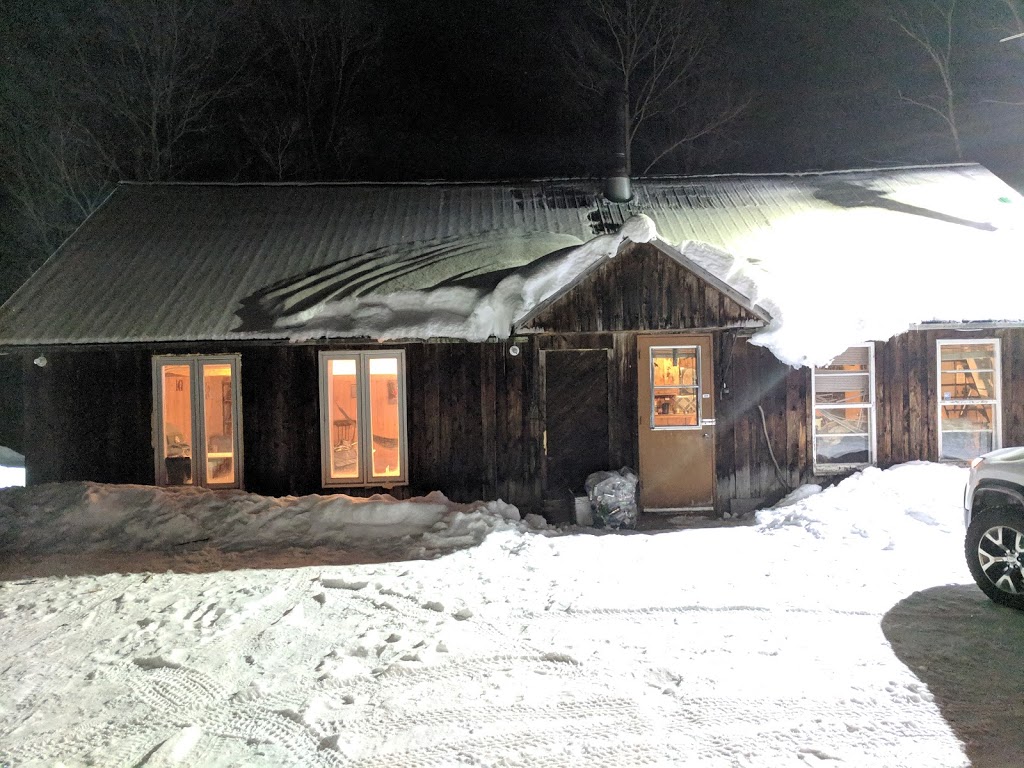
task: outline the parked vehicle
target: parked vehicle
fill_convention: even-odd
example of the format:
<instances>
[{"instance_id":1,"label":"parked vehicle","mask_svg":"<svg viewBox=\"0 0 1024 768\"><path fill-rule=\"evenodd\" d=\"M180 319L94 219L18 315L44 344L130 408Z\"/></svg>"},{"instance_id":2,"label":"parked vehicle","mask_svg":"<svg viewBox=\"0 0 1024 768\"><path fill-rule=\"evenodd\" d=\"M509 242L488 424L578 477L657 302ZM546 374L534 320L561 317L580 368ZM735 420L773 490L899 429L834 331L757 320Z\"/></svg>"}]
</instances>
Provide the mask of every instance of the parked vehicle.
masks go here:
<instances>
[{"instance_id":1,"label":"parked vehicle","mask_svg":"<svg viewBox=\"0 0 1024 768\"><path fill-rule=\"evenodd\" d=\"M973 460L964 499L966 531L965 554L972 576L985 594L996 603L1024 610L1024 493L1024 446L994 450Z\"/></svg>"}]
</instances>

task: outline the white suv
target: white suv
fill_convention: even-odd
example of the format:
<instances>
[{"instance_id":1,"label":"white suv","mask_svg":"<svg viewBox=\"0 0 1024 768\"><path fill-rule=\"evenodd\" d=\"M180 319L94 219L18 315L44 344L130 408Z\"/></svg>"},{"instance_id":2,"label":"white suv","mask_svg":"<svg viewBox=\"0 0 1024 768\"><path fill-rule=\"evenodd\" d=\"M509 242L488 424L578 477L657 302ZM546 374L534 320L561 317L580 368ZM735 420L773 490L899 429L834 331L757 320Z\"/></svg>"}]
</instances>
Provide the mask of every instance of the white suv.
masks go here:
<instances>
[{"instance_id":1,"label":"white suv","mask_svg":"<svg viewBox=\"0 0 1024 768\"><path fill-rule=\"evenodd\" d=\"M966 529L965 554L969 568L977 584L993 602L1024 610L1024 494L1024 446L995 450L972 461L964 500Z\"/></svg>"}]
</instances>

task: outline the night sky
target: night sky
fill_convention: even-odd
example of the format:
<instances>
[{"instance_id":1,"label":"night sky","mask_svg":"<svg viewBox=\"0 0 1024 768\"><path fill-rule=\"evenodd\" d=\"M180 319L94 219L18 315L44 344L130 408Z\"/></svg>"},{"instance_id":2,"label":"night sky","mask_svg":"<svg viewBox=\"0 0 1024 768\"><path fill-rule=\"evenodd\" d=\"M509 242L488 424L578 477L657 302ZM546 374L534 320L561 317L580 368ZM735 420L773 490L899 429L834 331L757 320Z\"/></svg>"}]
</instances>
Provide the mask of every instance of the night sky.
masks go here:
<instances>
[{"instance_id":1,"label":"night sky","mask_svg":"<svg viewBox=\"0 0 1024 768\"><path fill-rule=\"evenodd\" d=\"M9 0L0 32L0 140L3 205L0 215L0 300L10 293L119 179L233 181L321 180L498 179L600 175L606 171L612 121L608 98L580 89L564 65L570 29L586 16L587 0L375 0L165 0L156 5L186 13L181 25L190 56L210 54L209 61L175 82L219 91L208 110L169 151L154 159L146 132L133 129L133 119L148 108L140 77L129 82L121 105L111 95L135 65L125 46L135 33L123 10L144 8L157 0ZM695 28L716 30L715 40L705 52L716 72L671 120L649 124L634 147L634 173L719 91L747 105L738 116L708 136L666 156L651 172L672 174L799 171L952 161L958 157L940 117L900 97L931 99L941 84L926 55L879 10L887 0L691 0ZM1024 109L1009 103L1024 101L1024 46L997 42L1013 27L1007 0L961 0L956 9L952 63L964 159L983 163L1012 183L1024 184ZM338 131L327 136L335 79L322 54L336 29L356 29L355 43L367 43L344 104L336 109ZM952 0L901 0L931 35L943 32L925 12ZM307 97L296 84L294 51L283 43L286 37L316 44L300 51L301 66L313 73ZM304 30L296 26L304 14L315 20Z\"/></svg>"}]
</instances>

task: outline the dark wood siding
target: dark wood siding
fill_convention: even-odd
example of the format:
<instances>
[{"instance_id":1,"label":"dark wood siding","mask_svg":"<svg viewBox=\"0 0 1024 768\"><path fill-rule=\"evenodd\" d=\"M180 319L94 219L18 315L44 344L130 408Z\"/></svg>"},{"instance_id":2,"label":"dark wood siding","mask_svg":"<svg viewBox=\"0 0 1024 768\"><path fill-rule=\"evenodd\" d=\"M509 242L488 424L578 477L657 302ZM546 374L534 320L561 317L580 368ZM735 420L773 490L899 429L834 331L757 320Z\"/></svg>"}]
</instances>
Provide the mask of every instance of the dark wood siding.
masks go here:
<instances>
[{"instance_id":1,"label":"dark wood siding","mask_svg":"<svg viewBox=\"0 0 1024 768\"><path fill-rule=\"evenodd\" d=\"M320 349L361 349L369 345L209 345L48 350L45 368L31 364L38 351L21 355L25 388L25 447L29 483L72 480L152 484L153 478L151 355L240 352L246 488L268 496L342 492L357 496L387 491L400 499L439 490L457 502L501 498L528 512L544 509L543 386L540 363L541 350L609 350L607 426L608 468L637 467L637 333L631 332L532 334L499 343L413 343L389 346L406 350L410 484L394 488L325 489L321 486L317 354ZM790 368L747 340L748 331L710 329L715 343L716 453L717 496L721 512L748 509L757 500L774 500L801 483L812 482L810 370ZM1024 328L964 333L936 330L911 332L875 346L878 465L937 459L936 339L997 338L1001 339L1003 445L1024 444ZM508 351L513 342L521 349L517 356Z\"/></svg>"},{"instance_id":2,"label":"dark wood siding","mask_svg":"<svg viewBox=\"0 0 1024 768\"><path fill-rule=\"evenodd\" d=\"M440 489L454 501L500 498L530 507L541 499L539 390L536 344L522 339L518 357L508 354L509 343L466 343L390 345L406 350L410 481L406 487L326 489L321 485L318 356L319 349L362 349L368 345L236 345L229 348L204 344L46 351L47 366L32 366L30 353L21 360L26 383L25 446L29 483L81 480L149 484L154 482L151 361L154 354L213 354L240 351L245 488L268 496L342 492L359 496L385 491L401 499Z\"/></svg>"},{"instance_id":3,"label":"dark wood siding","mask_svg":"<svg viewBox=\"0 0 1024 768\"><path fill-rule=\"evenodd\" d=\"M545 495L554 499L563 494L569 498L583 494L585 478L592 472L609 469L609 405L608 390L609 355L607 349L593 350L548 350L542 357L544 374L545 472L544 479Z\"/></svg>"},{"instance_id":4,"label":"dark wood siding","mask_svg":"<svg viewBox=\"0 0 1024 768\"><path fill-rule=\"evenodd\" d=\"M21 355L14 353L0 353L0 446L5 446L19 452L24 452L24 391L22 383L23 376Z\"/></svg>"},{"instance_id":5,"label":"dark wood siding","mask_svg":"<svg viewBox=\"0 0 1024 768\"><path fill-rule=\"evenodd\" d=\"M945 329L910 332L875 346L878 448L877 464L884 467L908 461L938 459L938 388L936 350L938 340L947 339L966 342L972 339L1000 339L1001 354L1002 442L1004 446L1024 444L1024 328L1005 328L996 330L981 330L966 332Z\"/></svg>"},{"instance_id":6,"label":"dark wood siding","mask_svg":"<svg viewBox=\"0 0 1024 768\"><path fill-rule=\"evenodd\" d=\"M539 313L525 326L532 329L559 332L571 332L669 330L719 328L759 321L752 313L650 245L629 244L615 257L604 262L594 271Z\"/></svg>"},{"instance_id":7,"label":"dark wood siding","mask_svg":"<svg viewBox=\"0 0 1024 768\"><path fill-rule=\"evenodd\" d=\"M42 367L32 364L33 354L26 354L23 359L26 402L25 411L25 446L27 481L32 484L72 480L148 484L154 483L154 462L151 425L152 395L150 356L135 350L120 349L103 351L45 352L47 364Z\"/></svg>"},{"instance_id":8,"label":"dark wood siding","mask_svg":"<svg viewBox=\"0 0 1024 768\"><path fill-rule=\"evenodd\" d=\"M716 392L717 406L716 449L717 497L722 511L741 511L746 508L745 500L773 500L781 497L790 488L812 479L809 461L808 432L810 420L808 372L804 369L796 370L782 364L767 350L750 344L745 336L734 333L721 333L716 336Z\"/></svg>"}]
</instances>

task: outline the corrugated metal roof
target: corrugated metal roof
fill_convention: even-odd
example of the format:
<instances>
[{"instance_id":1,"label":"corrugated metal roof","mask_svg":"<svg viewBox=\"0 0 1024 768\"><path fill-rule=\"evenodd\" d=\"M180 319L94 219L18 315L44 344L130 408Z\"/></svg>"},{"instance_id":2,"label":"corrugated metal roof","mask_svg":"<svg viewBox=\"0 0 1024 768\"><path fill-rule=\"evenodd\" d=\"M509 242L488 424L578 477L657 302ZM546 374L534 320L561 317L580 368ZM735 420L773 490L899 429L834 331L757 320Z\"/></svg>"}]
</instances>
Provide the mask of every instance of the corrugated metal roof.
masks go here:
<instances>
[{"instance_id":1,"label":"corrugated metal roof","mask_svg":"<svg viewBox=\"0 0 1024 768\"><path fill-rule=\"evenodd\" d=\"M238 313L243 302L281 282L342 264L349 275L372 270L371 289L428 287L461 275L519 268L541 254L521 243L553 233L552 242L586 241L621 224L631 213L645 213L655 221L661 238L669 243L703 242L727 251L736 243L784 218L807 210L881 207L906 216L944 217L979 226L991 226L985 214L1009 188L980 166L965 165L798 175L644 179L634 182L634 198L629 205L610 204L601 196L598 182L577 180L484 184L289 184L264 185L174 184L160 185L124 184L0 310L0 345L141 341L180 341L286 337L278 331L241 331ZM429 256L458 241L491 243L492 247L462 250L457 261Z\"/></svg>"}]
</instances>

